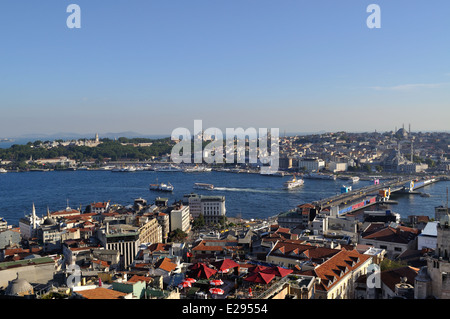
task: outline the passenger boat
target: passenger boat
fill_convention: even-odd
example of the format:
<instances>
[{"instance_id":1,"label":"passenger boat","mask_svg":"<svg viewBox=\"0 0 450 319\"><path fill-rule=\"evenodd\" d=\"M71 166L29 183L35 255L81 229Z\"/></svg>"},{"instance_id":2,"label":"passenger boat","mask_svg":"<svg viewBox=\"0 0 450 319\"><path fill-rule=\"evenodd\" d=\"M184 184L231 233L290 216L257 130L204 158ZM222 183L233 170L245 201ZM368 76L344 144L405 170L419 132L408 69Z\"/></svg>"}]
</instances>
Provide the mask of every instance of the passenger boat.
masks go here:
<instances>
[{"instance_id":1,"label":"passenger boat","mask_svg":"<svg viewBox=\"0 0 450 319\"><path fill-rule=\"evenodd\" d=\"M194 186L195 190L196 189L213 190L214 189L214 185L210 184L202 183L195 183Z\"/></svg>"},{"instance_id":2,"label":"passenger boat","mask_svg":"<svg viewBox=\"0 0 450 319\"><path fill-rule=\"evenodd\" d=\"M297 179L297 178L294 174L293 178L287 181L283 184L285 190L286 189L290 189L298 187L304 184L304 180L302 179Z\"/></svg>"},{"instance_id":3,"label":"passenger boat","mask_svg":"<svg viewBox=\"0 0 450 319\"><path fill-rule=\"evenodd\" d=\"M168 192L172 192L174 189L173 185L172 185L169 183L158 183L158 181L156 181L156 184L150 184L149 189L152 191L159 191Z\"/></svg>"}]
</instances>

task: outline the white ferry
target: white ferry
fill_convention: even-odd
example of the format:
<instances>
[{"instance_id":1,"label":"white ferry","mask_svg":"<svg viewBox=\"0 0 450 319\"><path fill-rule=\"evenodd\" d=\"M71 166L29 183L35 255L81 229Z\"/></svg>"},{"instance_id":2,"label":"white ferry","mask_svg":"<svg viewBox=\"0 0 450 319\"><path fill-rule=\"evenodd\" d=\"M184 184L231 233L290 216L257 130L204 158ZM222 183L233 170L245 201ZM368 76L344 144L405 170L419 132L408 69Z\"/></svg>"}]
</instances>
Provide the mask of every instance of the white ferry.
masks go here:
<instances>
[{"instance_id":1,"label":"white ferry","mask_svg":"<svg viewBox=\"0 0 450 319\"><path fill-rule=\"evenodd\" d=\"M293 178L285 182L283 186L284 186L284 189L290 189L298 187L304 184L304 180L302 179L297 179L295 175L294 174Z\"/></svg>"},{"instance_id":2,"label":"white ferry","mask_svg":"<svg viewBox=\"0 0 450 319\"><path fill-rule=\"evenodd\" d=\"M194 186L195 190L196 189L213 190L214 189L214 185L210 184L202 183L195 183Z\"/></svg>"},{"instance_id":3,"label":"white ferry","mask_svg":"<svg viewBox=\"0 0 450 319\"><path fill-rule=\"evenodd\" d=\"M150 184L149 189L152 191L157 191L172 192L174 189L173 185L172 185L169 183L158 183L158 181L156 181L156 184Z\"/></svg>"}]
</instances>

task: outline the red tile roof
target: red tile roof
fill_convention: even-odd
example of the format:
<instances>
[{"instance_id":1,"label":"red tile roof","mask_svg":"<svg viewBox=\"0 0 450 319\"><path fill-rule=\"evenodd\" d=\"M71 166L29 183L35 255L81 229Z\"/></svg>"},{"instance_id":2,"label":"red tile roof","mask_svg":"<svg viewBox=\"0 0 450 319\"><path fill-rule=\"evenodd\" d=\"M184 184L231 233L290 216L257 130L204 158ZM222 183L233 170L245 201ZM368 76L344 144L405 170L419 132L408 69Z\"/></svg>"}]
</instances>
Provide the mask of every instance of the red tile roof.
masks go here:
<instances>
[{"instance_id":1,"label":"red tile roof","mask_svg":"<svg viewBox=\"0 0 450 319\"><path fill-rule=\"evenodd\" d=\"M170 260L170 259L166 257L159 260L155 263L155 268L157 268L170 272L176 269L177 265Z\"/></svg>"},{"instance_id":2,"label":"red tile roof","mask_svg":"<svg viewBox=\"0 0 450 319\"><path fill-rule=\"evenodd\" d=\"M80 295L86 299L122 299L128 294L110 289L104 288L98 287L100 288L97 288L86 290L77 291L76 293Z\"/></svg>"},{"instance_id":3,"label":"red tile roof","mask_svg":"<svg viewBox=\"0 0 450 319\"><path fill-rule=\"evenodd\" d=\"M315 269L303 272L302 273L306 275L311 275L317 277L321 279L320 284L316 284L316 289L321 290L327 291L333 287L337 283L345 276L350 272L356 269L369 259L372 258L368 255L361 254L354 250L349 251L345 250L341 250L341 251L320 265L315 268Z\"/></svg>"},{"instance_id":4,"label":"red tile roof","mask_svg":"<svg viewBox=\"0 0 450 319\"><path fill-rule=\"evenodd\" d=\"M417 229L401 226L394 228L389 226L384 228L383 228L366 235L363 234L362 237L364 239L369 239L390 242L407 244L412 240L416 238L420 231Z\"/></svg>"}]
</instances>

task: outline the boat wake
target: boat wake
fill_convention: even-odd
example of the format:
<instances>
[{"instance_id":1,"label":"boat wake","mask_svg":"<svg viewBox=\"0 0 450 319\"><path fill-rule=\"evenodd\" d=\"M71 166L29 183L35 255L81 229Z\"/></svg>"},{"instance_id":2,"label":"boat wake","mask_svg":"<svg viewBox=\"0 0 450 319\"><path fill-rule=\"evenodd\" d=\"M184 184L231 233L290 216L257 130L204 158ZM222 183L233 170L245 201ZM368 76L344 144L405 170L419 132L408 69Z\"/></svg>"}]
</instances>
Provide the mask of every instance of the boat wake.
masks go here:
<instances>
[{"instance_id":1,"label":"boat wake","mask_svg":"<svg viewBox=\"0 0 450 319\"><path fill-rule=\"evenodd\" d=\"M223 191L242 192L262 193L283 193L279 190L276 190L268 188L264 189L247 188L227 187L214 187L214 190Z\"/></svg>"}]
</instances>

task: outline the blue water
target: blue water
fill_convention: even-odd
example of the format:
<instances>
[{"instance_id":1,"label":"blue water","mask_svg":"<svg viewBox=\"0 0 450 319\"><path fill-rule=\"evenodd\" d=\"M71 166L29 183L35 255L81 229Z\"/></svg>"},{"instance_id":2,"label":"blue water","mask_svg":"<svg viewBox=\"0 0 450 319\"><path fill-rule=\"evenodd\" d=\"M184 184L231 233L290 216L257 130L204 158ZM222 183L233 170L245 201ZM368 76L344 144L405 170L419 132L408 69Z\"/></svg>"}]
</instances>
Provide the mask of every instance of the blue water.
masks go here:
<instances>
[{"instance_id":1,"label":"blue water","mask_svg":"<svg viewBox=\"0 0 450 319\"><path fill-rule=\"evenodd\" d=\"M82 209L92 202L107 201L124 205L133 204L134 199L141 197L151 203L159 196L169 198L169 203L182 199L184 194L192 193L226 196L227 217L240 215L244 218L265 218L293 208L298 205L338 194L343 181L339 180L306 180L303 186L293 190L282 190L283 183L290 177L272 177L255 174L241 174L221 172L194 173L141 171L130 173L115 173L108 171L54 171L52 172L32 172L0 174L0 217L4 217L10 225L18 225L19 219L30 212L34 202L38 216L45 215L49 206L50 212L66 208L68 202L70 207L77 208L81 205ZM391 207L403 217L410 215L426 215L434 218L434 206L445 205L446 197L446 187L450 186L450 181L433 184L420 190L432 195L428 198L412 195L394 198L400 203ZM174 193L165 193L155 192L148 189L149 184L155 182L157 178L161 182L170 182L175 188ZM192 189L195 182L212 183L217 188L213 191ZM370 181L360 181L352 185L354 189L369 185Z\"/></svg>"}]
</instances>

